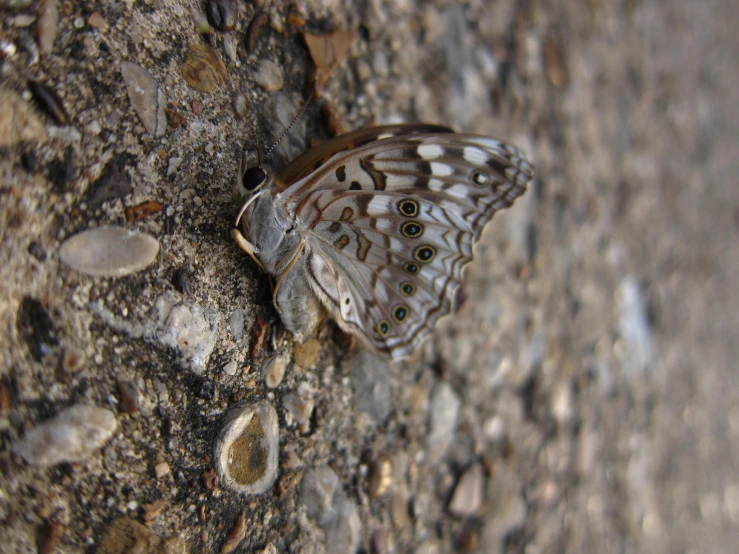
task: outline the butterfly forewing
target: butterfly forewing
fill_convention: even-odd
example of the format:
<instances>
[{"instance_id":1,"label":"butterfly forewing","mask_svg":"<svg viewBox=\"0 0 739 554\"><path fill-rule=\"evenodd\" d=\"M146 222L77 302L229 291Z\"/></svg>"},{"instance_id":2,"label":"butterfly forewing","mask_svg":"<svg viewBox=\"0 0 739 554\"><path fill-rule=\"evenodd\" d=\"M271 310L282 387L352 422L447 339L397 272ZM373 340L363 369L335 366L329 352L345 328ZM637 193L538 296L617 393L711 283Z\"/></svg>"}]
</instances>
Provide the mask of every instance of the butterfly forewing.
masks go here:
<instances>
[{"instance_id":1,"label":"butterfly forewing","mask_svg":"<svg viewBox=\"0 0 739 554\"><path fill-rule=\"evenodd\" d=\"M437 319L450 311L453 294L461 279L462 268L472 259L472 245L495 212L508 206L524 192L533 170L519 149L490 138L441 132L434 126L388 126L350 134L344 141L352 146L342 150L342 137L299 158L282 173L283 182L293 183L279 196L305 239L306 278L333 317L345 328L359 334L377 350L397 359L409 354L433 327Z\"/></svg>"},{"instance_id":2,"label":"butterfly forewing","mask_svg":"<svg viewBox=\"0 0 739 554\"><path fill-rule=\"evenodd\" d=\"M424 124L400 124L369 127L344 134L326 141L308 150L295 159L282 171L275 178L276 186L281 190L314 172L334 155L339 152L345 152L376 141L381 139L421 133L454 133L451 129L440 125Z\"/></svg>"}]
</instances>

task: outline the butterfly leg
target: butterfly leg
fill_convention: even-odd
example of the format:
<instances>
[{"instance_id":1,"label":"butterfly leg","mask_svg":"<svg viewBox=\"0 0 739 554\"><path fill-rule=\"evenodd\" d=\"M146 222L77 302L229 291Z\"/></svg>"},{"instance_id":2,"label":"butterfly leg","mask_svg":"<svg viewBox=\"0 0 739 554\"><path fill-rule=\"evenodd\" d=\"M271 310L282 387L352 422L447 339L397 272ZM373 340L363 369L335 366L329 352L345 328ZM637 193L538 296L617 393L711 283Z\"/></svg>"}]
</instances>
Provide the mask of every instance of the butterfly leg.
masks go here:
<instances>
[{"instance_id":1,"label":"butterfly leg","mask_svg":"<svg viewBox=\"0 0 739 554\"><path fill-rule=\"evenodd\" d=\"M256 254L259 250L256 246L250 243L238 229L232 229L231 236L241 249L245 251L255 262L259 266L262 271L266 272L264 266L256 256Z\"/></svg>"}]
</instances>

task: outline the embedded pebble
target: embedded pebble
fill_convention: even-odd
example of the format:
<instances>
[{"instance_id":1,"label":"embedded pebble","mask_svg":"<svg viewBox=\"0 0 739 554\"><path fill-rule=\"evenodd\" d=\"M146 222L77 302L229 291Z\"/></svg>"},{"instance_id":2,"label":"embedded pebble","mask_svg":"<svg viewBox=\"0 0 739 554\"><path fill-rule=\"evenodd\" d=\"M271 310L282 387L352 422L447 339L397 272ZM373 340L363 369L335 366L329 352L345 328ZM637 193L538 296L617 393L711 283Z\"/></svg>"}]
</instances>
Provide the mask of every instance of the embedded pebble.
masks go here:
<instances>
[{"instance_id":1,"label":"embedded pebble","mask_svg":"<svg viewBox=\"0 0 739 554\"><path fill-rule=\"evenodd\" d=\"M365 413L376 423L383 423L387 418L393 408L388 364L367 351L362 351L352 360L351 375L351 383L353 390L353 401L357 409Z\"/></svg>"},{"instance_id":2,"label":"embedded pebble","mask_svg":"<svg viewBox=\"0 0 739 554\"><path fill-rule=\"evenodd\" d=\"M237 410L229 416L216 444L215 453L216 468L223 484L243 494L260 494L271 488L277 478L278 464L279 432L277 414L273 406L266 401L262 401L257 404Z\"/></svg>"},{"instance_id":3,"label":"embedded pebble","mask_svg":"<svg viewBox=\"0 0 739 554\"><path fill-rule=\"evenodd\" d=\"M246 536L247 528L244 515L240 513L233 527L229 533L223 546L221 549L221 554L228 554L236 549Z\"/></svg>"},{"instance_id":4,"label":"embedded pebble","mask_svg":"<svg viewBox=\"0 0 739 554\"><path fill-rule=\"evenodd\" d=\"M300 427L303 432L309 431L310 420L314 407L314 401L307 386L301 384L296 391L291 392L283 396L282 401L283 407L286 411L288 416Z\"/></svg>"},{"instance_id":5,"label":"embedded pebble","mask_svg":"<svg viewBox=\"0 0 739 554\"><path fill-rule=\"evenodd\" d=\"M97 120L94 120L85 126L85 131L88 135L95 136L99 135L102 131L102 128L100 124Z\"/></svg>"},{"instance_id":6,"label":"embedded pebble","mask_svg":"<svg viewBox=\"0 0 739 554\"><path fill-rule=\"evenodd\" d=\"M178 537L174 536L164 539L155 534L144 525L128 517L120 517L109 524L96 551L97 554L128 554L134 552L138 554L171 554L188 552L186 543Z\"/></svg>"},{"instance_id":7,"label":"embedded pebble","mask_svg":"<svg viewBox=\"0 0 739 554\"><path fill-rule=\"evenodd\" d=\"M18 14L18 15L7 18L7 22L9 26L20 28L28 27L33 24L36 20L36 16L31 14Z\"/></svg>"},{"instance_id":8,"label":"embedded pebble","mask_svg":"<svg viewBox=\"0 0 739 554\"><path fill-rule=\"evenodd\" d=\"M183 160L183 157L172 157L168 159L168 166L166 174L168 177L177 171Z\"/></svg>"},{"instance_id":9,"label":"embedded pebble","mask_svg":"<svg viewBox=\"0 0 739 554\"><path fill-rule=\"evenodd\" d=\"M234 360L224 365L223 369L226 374L230 376L235 376L238 371L238 362Z\"/></svg>"},{"instance_id":10,"label":"embedded pebble","mask_svg":"<svg viewBox=\"0 0 739 554\"><path fill-rule=\"evenodd\" d=\"M458 414L461 405L461 401L448 382L443 381L438 383L432 391L429 408L429 432L426 440L429 456L432 460L438 460L442 458L453 440L456 429Z\"/></svg>"},{"instance_id":11,"label":"embedded pebble","mask_svg":"<svg viewBox=\"0 0 739 554\"><path fill-rule=\"evenodd\" d=\"M137 386L132 382L119 377L116 382L117 388L121 398L121 407L124 412L130 415L138 413L140 409L140 394Z\"/></svg>"},{"instance_id":12,"label":"embedded pebble","mask_svg":"<svg viewBox=\"0 0 739 554\"><path fill-rule=\"evenodd\" d=\"M231 315L229 318L229 324L232 335L235 341L239 342L242 338L244 333L244 329L245 313L243 309L237 308Z\"/></svg>"},{"instance_id":13,"label":"embedded pebble","mask_svg":"<svg viewBox=\"0 0 739 554\"><path fill-rule=\"evenodd\" d=\"M215 51L206 45L196 44L191 47L182 69L182 76L190 87L200 92L211 92L226 81L227 73L226 67L220 59Z\"/></svg>"},{"instance_id":14,"label":"embedded pebble","mask_svg":"<svg viewBox=\"0 0 739 554\"><path fill-rule=\"evenodd\" d=\"M83 367L86 360L86 356L84 351L77 347L72 347L65 350L62 362L62 366L65 371L70 372L74 372L79 371Z\"/></svg>"},{"instance_id":15,"label":"embedded pebble","mask_svg":"<svg viewBox=\"0 0 739 554\"><path fill-rule=\"evenodd\" d=\"M233 29L235 25L238 13L238 6L236 0L209 0L206 5L206 14L209 22L217 31L225 31Z\"/></svg>"},{"instance_id":16,"label":"embedded pebble","mask_svg":"<svg viewBox=\"0 0 739 554\"><path fill-rule=\"evenodd\" d=\"M39 47L43 54L49 54L52 52L58 29L59 16L56 0L42 0L39 7L39 17L37 27Z\"/></svg>"},{"instance_id":17,"label":"embedded pebble","mask_svg":"<svg viewBox=\"0 0 739 554\"><path fill-rule=\"evenodd\" d=\"M251 54L256 50L263 25L268 21L268 16L266 12L260 10L254 17L249 24L245 36L245 45L247 54Z\"/></svg>"},{"instance_id":18,"label":"embedded pebble","mask_svg":"<svg viewBox=\"0 0 739 554\"><path fill-rule=\"evenodd\" d=\"M182 268L178 268L173 274L171 280L172 285L179 293L183 295L187 295L191 294L193 289L192 282L190 278L186 269Z\"/></svg>"},{"instance_id":19,"label":"embedded pebble","mask_svg":"<svg viewBox=\"0 0 739 554\"><path fill-rule=\"evenodd\" d=\"M381 454L371 462L369 470L369 485L368 490L370 498L376 498L386 492L392 483L392 463L388 456Z\"/></svg>"},{"instance_id":20,"label":"embedded pebble","mask_svg":"<svg viewBox=\"0 0 739 554\"><path fill-rule=\"evenodd\" d=\"M361 523L356 505L345 493L334 471L329 466L322 466L305 472L301 484L301 502L305 506L308 517L315 521L324 532L326 552L330 554L343 554L357 552L361 533Z\"/></svg>"},{"instance_id":21,"label":"embedded pebble","mask_svg":"<svg viewBox=\"0 0 739 554\"><path fill-rule=\"evenodd\" d=\"M55 552L58 544L62 537L65 529L64 525L57 521L47 520L45 523L41 539L38 550L39 554L51 554Z\"/></svg>"},{"instance_id":22,"label":"embedded pebble","mask_svg":"<svg viewBox=\"0 0 739 554\"><path fill-rule=\"evenodd\" d=\"M484 479L483 469L481 463L473 463L461 476L456 486L449 505L449 511L454 515L460 517L468 517L476 515L482 506Z\"/></svg>"},{"instance_id":23,"label":"embedded pebble","mask_svg":"<svg viewBox=\"0 0 739 554\"><path fill-rule=\"evenodd\" d=\"M89 457L112 437L118 426L116 416L109 410L91 405L79 404L66 409L53 418L38 425L26 433L22 439L13 445L13 451L23 457L26 462L36 467L48 467L64 462L81 462Z\"/></svg>"},{"instance_id":24,"label":"embedded pebble","mask_svg":"<svg viewBox=\"0 0 739 554\"><path fill-rule=\"evenodd\" d=\"M277 387L281 383L285 373L288 361L287 357L283 355L277 355L269 360L264 369L264 380L267 387L272 389Z\"/></svg>"},{"instance_id":25,"label":"embedded pebble","mask_svg":"<svg viewBox=\"0 0 739 554\"><path fill-rule=\"evenodd\" d=\"M238 58L238 54L237 50L238 46L238 43L236 38L232 36L227 36L223 38L223 47L227 58L238 67L240 66L240 62Z\"/></svg>"},{"instance_id":26,"label":"embedded pebble","mask_svg":"<svg viewBox=\"0 0 739 554\"><path fill-rule=\"evenodd\" d=\"M126 84L128 96L132 106L149 134L159 136L163 135L166 129L167 122L165 109L166 103L163 95L156 82L151 76L147 70L133 63L124 61L121 65L121 73Z\"/></svg>"},{"instance_id":27,"label":"embedded pebble","mask_svg":"<svg viewBox=\"0 0 739 554\"><path fill-rule=\"evenodd\" d=\"M87 21L88 25L93 28L103 32L107 31L109 26L107 21L104 17L100 12L93 12L89 17Z\"/></svg>"},{"instance_id":28,"label":"embedded pebble","mask_svg":"<svg viewBox=\"0 0 739 554\"><path fill-rule=\"evenodd\" d=\"M318 360L320 349L319 341L316 338L312 337L303 343L304 344L295 343L293 350L293 354L294 360L297 366L303 369L307 369L313 367Z\"/></svg>"},{"instance_id":29,"label":"embedded pebble","mask_svg":"<svg viewBox=\"0 0 739 554\"><path fill-rule=\"evenodd\" d=\"M67 239L60 247L59 254L61 261L79 272L94 276L121 277L142 270L151 264L156 258L159 251L159 244L156 239L146 234L116 226L104 226L82 232Z\"/></svg>"},{"instance_id":30,"label":"embedded pebble","mask_svg":"<svg viewBox=\"0 0 739 554\"><path fill-rule=\"evenodd\" d=\"M282 69L276 64L268 60L263 60L261 64L255 73L254 78L258 85L259 85L267 91L274 92L281 90L284 85L284 79Z\"/></svg>"},{"instance_id":31,"label":"embedded pebble","mask_svg":"<svg viewBox=\"0 0 739 554\"><path fill-rule=\"evenodd\" d=\"M652 334L647 313L647 306L639 284L636 278L632 276L628 276L619 283L618 293L620 313L619 329L624 345L623 359L624 365L628 372L635 374L645 371L653 361L653 343Z\"/></svg>"},{"instance_id":32,"label":"embedded pebble","mask_svg":"<svg viewBox=\"0 0 739 554\"><path fill-rule=\"evenodd\" d=\"M246 113L249 103L246 97L243 93L238 93L233 96L233 105L234 111L238 117L243 118Z\"/></svg>"},{"instance_id":33,"label":"embedded pebble","mask_svg":"<svg viewBox=\"0 0 739 554\"><path fill-rule=\"evenodd\" d=\"M211 310L206 311L198 305L192 303L172 305L169 295L165 295L156 302L159 309L161 326L156 338L162 343L179 350L183 365L189 367L195 374L202 374L205 369L208 359L216 344L219 315L217 311Z\"/></svg>"},{"instance_id":34,"label":"embedded pebble","mask_svg":"<svg viewBox=\"0 0 739 554\"><path fill-rule=\"evenodd\" d=\"M161 461L163 462L159 462L154 466L155 474L158 479L162 479L168 475L169 475L171 470L169 464L165 461Z\"/></svg>"}]
</instances>

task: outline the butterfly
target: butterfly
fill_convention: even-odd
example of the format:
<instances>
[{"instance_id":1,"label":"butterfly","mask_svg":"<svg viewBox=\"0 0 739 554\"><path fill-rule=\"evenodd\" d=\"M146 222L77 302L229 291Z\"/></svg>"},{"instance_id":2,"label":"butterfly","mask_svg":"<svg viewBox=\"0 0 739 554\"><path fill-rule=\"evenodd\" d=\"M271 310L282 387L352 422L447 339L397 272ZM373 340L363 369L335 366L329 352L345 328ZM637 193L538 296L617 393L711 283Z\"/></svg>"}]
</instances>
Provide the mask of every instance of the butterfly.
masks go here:
<instances>
[{"instance_id":1,"label":"butterfly","mask_svg":"<svg viewBox=\"0 0 739 554\"><path fill-rule=\"evenodd\" d=\"M509 207L525 190L534 173L532 166L520 149L490 137L456 133L446 127L421 123L370 127L333 138L303 153L273 178L258 166L244 170L243 158L237 175L237 187L248 192L231 235L259 266L274 278L273 303L284 325L300 343L313 333L327 312L344 330L357 336L377 352L393 360L409 356L433 328L437 320L451 310L455 290L461 282L463 268L472 260L472 248L483 228L498 210Z\"/></svg>"}]
</instances>

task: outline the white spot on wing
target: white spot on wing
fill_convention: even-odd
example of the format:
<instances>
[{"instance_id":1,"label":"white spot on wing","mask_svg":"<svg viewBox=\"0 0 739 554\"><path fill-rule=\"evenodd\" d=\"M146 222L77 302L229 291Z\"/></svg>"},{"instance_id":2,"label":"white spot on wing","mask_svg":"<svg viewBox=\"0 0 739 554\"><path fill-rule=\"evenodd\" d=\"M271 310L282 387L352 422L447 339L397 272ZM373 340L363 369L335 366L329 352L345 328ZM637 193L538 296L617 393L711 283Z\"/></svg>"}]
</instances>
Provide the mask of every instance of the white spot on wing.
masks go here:
<instances>
[{"instance_id":1,"label":"white spot on wing","mask_svg":"<svg viewBox=\"0 0 739 554\"><path fill-rule=\"evenodd\" d=\"M431 178L428 183L428 188L432 191L437 192L441 191L444 184L441 180L437 179Z\"/></svg>"},{"instance_id":2,"label":"white spot on wing","mask_svg":"<svg viewBox=\"0 0 739 554\"><path fill-rule=\"evenodd\" d=\"M453 173L453 169L450 165L437 162L432 162L430 163L432 173L437 176L448 176Z\"/></svg>"},{"instance_id":3,"label":"white spot on wing","mask_svg":"<svg viewBox=\"0 0 739 554\"><path fill-rule=\"evenodd\" d=\"M419 156L426 160L432 160L437 158L441 156L444 151L442 147L437 144L422 144L418 146L417 151Z\"/></svg>"},{"instance_id":4,"label":"white spot on wing","mask_svg":"<svg viewBox=\"0 0 739 554\"><path fill-rule=\"evenodd\" d=\"M397 189L408 188L412 187L415 181L415 177L390 173L386 173L386 189Z\"/></svg>"},{"instance_id":5,"label":"white spot on wing","mask_svg":"<svg viewBox=\"0 0 739 554\"><path fill-rule=\"evenodd\" d=\"M385 213L388 209L388 203L387 199L380 196L375 196L370 202L368 206L368 213L373 214L381 213Z\"/></svg>"},{"instance_id":6,"label":"white spot on wing","mask_svg":"<svg viewBox=\"0 0 739 554\"><path fill-rule=\"evenodd\" d=\"M466 161L471 164L478 165L484 165L489 158L489 157L484 151L479 148L471 146L465 146L463 152L463 156Z\"/></svg>"},{"instance_id":7,"label":"white spot on wing","mask_svg":"<svg viewBox=\"0 0 739 554\"><path fill-rule=\"evenodd\" d=\"M453 197L462 199L468 197L468 188L464 185L460 184L456 184L446 190L445 193Z\"/></svg>"}]
</instances>

